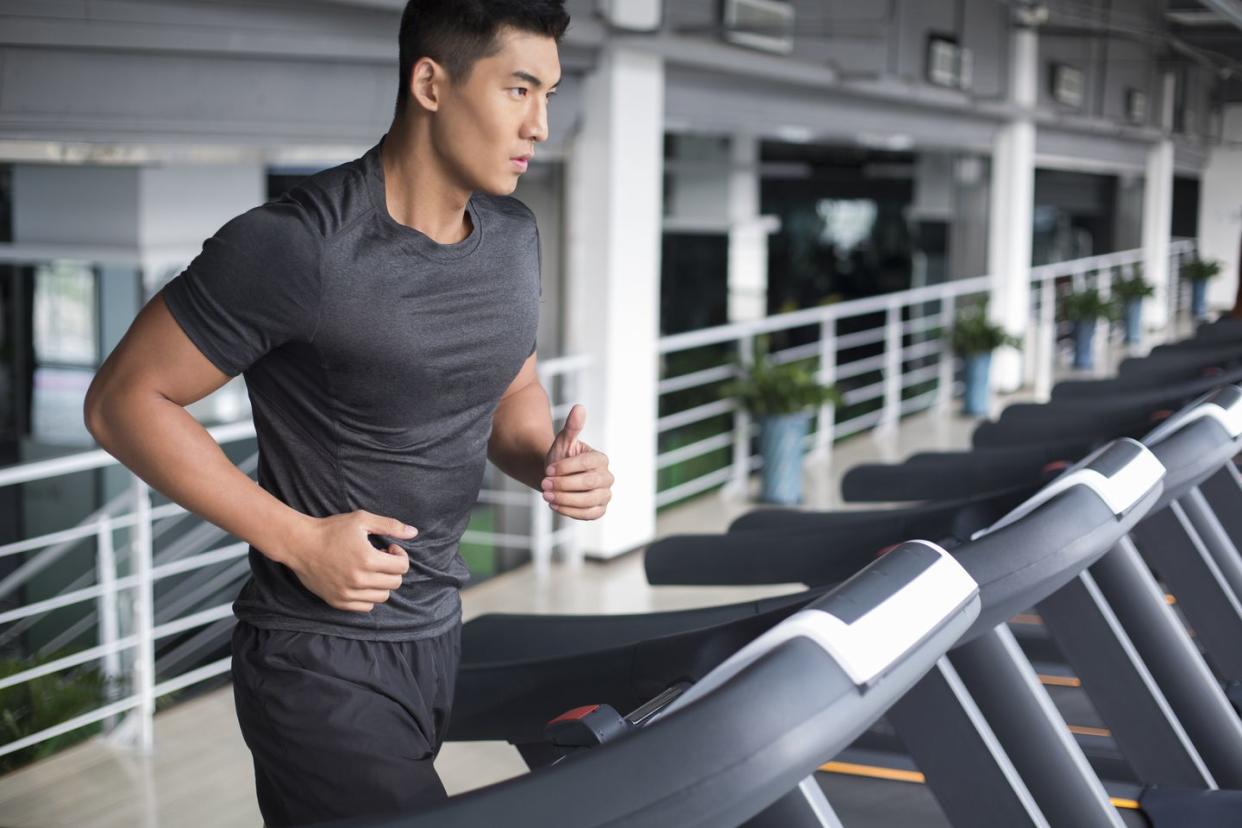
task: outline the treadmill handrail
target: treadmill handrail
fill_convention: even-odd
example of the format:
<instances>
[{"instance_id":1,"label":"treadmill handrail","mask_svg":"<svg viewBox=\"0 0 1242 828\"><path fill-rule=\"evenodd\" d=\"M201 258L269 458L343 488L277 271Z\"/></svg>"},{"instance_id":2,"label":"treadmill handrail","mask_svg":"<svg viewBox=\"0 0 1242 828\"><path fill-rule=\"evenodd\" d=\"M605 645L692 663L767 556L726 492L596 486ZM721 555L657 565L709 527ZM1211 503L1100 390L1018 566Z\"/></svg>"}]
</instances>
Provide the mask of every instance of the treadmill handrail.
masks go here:
<instances>
[{"instance_id":1,"label":"treadmill handrail","mask_svg":"<svg viewBox=\"0 0 1242 828\"><path fill-rule=\"evenodd\" d=\"M1206 393L1171 416L1144 437L1142 441L1145 445L1153 446L1167 439L1173 434L1195 421L1208 418L1218 421L1232 440L1242 436L1242 389L1235 385L1228 385Z\"/></svg>"},{"instance_id":2,"label":"treadmill handrail","mask_svg":"<svg viewBox=\"0 0 1242 828\"><path fill-rule=\"evenodd\" d=\"M1118 516L1123 515L1143 498L1165 475L1165 468L1151 451L1143 443L1128 437L1115 440L1096 450L1045 486L1026 501L991 526L973 533L971 539L976 540L1022 519L1041 506L1071 488L1081 485L1090 489ZM1117 470L1109 473L1104 461L1118 462L1119 458L1123 462ZM1105 465L1104 472L1099 469L1099 465Z\"/></svg>"},{"instance_id":3,"label":"treadmill handrail","mask_svg":"<svg viewBox=\"0 0 1242 828\"><path fill-rule=\"evenodd\" d=\"M713 691L763 655L795 637L807 637L831 655L856 685L863 689L949 620L967 614L972 622L979 612L979 585L949 553L933 542L914 540L900 545L813 604L777 625L731 656L700 680L655 718L667 715ZM857 604L865 601L868 609L858 613ZM887 593L876 601L877 587Z\"/></svg>"}]
</instances>

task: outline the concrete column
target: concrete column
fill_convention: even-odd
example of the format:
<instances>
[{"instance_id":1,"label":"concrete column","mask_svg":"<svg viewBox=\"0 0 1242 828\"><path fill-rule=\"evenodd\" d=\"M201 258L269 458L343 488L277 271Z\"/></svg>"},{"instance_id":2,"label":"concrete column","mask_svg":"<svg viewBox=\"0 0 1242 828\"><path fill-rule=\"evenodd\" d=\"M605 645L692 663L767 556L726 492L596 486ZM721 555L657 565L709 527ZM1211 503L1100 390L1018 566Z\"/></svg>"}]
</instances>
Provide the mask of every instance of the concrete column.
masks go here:
<instances>
[{"instance_id":1,"label":"concrete column","mask_svg":"<svg viewBox=\"0 0 1242 828\"><path fill-rule=\"evenodd\" d=\"M1173 109L1175 78L1172 73L1166 73L1163 78L1161 125L1163 132L1163 138L1150 147L1147 154L1143 206L1143 224L1144 278L1155 287L1155 292L1150 301L1144 302L1144 324L1149 329L1162 329L1168 324L1168 304L1169 291L1176 288L1177 275L1170 272L1168 262L1171 227L1174 174L1174 150L1172 141Z\"/></svg>"},{"instance_id":2,"label":"concrete column","mask_svg":"<svg viewBox=\"0 0 1242 828\"><path fill-rule=\"evenodd\" d=\"M593 361L581 400L588 410L584 440L608 454L616 481L606 517L580 526L583 552L594 557L611 557L650 541L655 536L658 360L657 356L663 155L664 69L661 57L609 45L584 85L582 123L567 157L567 286L568 353L588 354Z\"/></svg>"},{"instance_id":3,"label":"concrete column","mask_svg":"<svg viewBox=\"0 0 1242 828\"><path fill-rule=\"evenodd\" d=\"M1031 114L1036 102L1038 67L1037 34L1032 28L1019 27L1014 30L1011 42L1010 96L1018 115L998 131L993 150L991 199L989 209L989 272L992 278L989 313L992 319L1013 335L1024 339L1030 314L1030 277L1033 209L1035 128ZM1023 369L1021 352L1005 347L995 354L992 369L992 381L997 391L1013 391L1021 386Z\"/></svg>"},{"instance_id":4,"label":"concrete column","mask_svg":"<svg viewBox=\"0 0 1242 828\"><path fill-rule=\"evenodd\" d=\"M768 261L768 223L760 218L760 148L758 139L751 135L736 134L731 141L731 165L729 174L728 217L730 223L728 259L728 320L732 322L760 319L767 315Z\"/></svg>"},{"instance_id":5,"label":"concrete column","mask_svg":"<svg viewBox=\"0 0 1242 828\"><path fill-rule=\"evenodd\" d=\"M1201 178L1200 193L1198 251L1202 258L1220 261L1223 267L1221 275L1209 282L1208 295L1209 307L1222 310L1232 308L1237 294L1239 261L1239 249L1242 244L1242 195L1238 185L1242 180L1242 104L1234 104L1225 108L1222 143L1212 146Z\"/></svg>"}]
</instances>

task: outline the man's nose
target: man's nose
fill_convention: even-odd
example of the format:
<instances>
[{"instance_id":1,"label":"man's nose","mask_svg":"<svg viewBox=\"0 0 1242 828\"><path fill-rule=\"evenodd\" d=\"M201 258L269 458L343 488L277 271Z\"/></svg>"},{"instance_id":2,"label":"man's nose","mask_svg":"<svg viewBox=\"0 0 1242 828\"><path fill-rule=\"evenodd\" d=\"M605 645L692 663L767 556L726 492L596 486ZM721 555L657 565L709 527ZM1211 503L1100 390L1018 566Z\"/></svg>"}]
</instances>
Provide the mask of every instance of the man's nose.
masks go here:
<instances>
[{"instance_id":1,"label":"man's nose","mask_svg":"<svg viewBox=\"0 0 1242 828\"><path fill-rule=\"evenodd\" d=\"M548 134L547 101L538 101L532 108L523 126L522 138L536 142L542 142L547 140Z\"/></svg>"}]
</instances>

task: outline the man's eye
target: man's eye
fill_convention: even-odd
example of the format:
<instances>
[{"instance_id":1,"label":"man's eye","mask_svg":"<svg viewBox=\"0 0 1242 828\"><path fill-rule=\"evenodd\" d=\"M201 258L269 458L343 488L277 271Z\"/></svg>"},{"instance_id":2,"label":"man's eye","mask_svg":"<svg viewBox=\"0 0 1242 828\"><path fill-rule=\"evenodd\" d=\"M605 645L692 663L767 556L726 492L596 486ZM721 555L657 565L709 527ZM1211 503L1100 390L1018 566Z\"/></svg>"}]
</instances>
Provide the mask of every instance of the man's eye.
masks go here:
<instances>
[{"instance_id":1,"label":"man's eye","mask_svg":"<svg viewBox=\"0 0 1242 828\"><path fill-rule=\"evenodd\" d=\"M525 97L527 93L527 89L523 87L516 87L509 90L512 92L518 97Z\"/></svg>"}]
</instances>

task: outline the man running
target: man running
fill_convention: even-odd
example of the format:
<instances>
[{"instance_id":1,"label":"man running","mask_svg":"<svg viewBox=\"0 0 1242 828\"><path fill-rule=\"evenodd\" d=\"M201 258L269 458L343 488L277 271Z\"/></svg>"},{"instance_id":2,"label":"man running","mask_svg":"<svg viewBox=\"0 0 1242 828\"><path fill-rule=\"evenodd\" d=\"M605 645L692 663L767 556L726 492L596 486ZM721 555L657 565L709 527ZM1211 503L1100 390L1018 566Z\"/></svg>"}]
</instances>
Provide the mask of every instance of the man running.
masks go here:
<instances>
[{"instance_id":1,"label":"man running","mask_svg":"<svg viewBox=\"0 0 1242 828\"><path fill-rule=\"evenodd\" d=\"M447 729L460 649L460 588L469 575L458 551L489 458L505 473L537 490L562 515L590 521L604 514L613 482L606 457L578 440L586 412L576 405L559 435L553 432L547 395L537 379L535 349L540 291L538 234L532 212L510 196L547 130L547 105L561 77L557 45L569 22L561 0L410 0L401 19L398 108L388 132L361 158L311 177L282 197L235 217L205 242L202 253L146 305L93 381L85 403L86 423L101 445L164 495L250 544L251 575L234 604L233 675L238 719L253 757L260 810L269 827L416 810L446 796L432 763ZM241 373L246 376L260 452L257 485L236 468L185 408Z\"/></svg>"}]
</instances>

